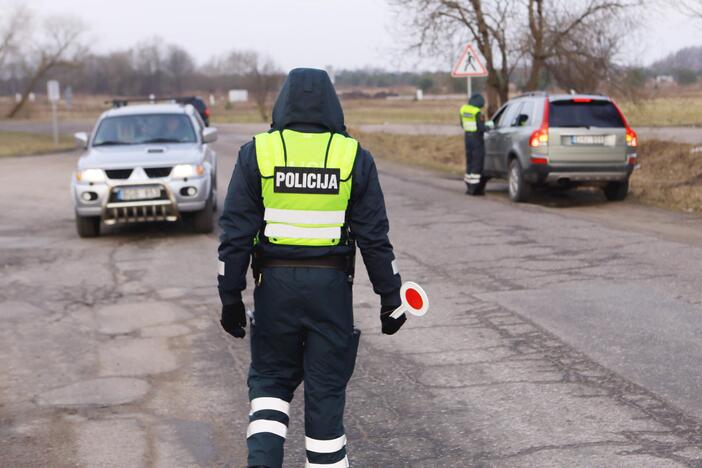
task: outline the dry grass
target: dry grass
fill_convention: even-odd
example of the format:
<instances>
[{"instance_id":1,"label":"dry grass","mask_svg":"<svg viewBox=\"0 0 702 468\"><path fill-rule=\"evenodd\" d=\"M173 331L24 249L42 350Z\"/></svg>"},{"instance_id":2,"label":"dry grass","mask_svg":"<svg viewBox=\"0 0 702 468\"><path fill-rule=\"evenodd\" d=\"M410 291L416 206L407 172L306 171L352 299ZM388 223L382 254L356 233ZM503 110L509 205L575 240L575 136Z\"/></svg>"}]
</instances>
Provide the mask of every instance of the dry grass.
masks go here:
<instances>
[{"instance_id":1,"label":"dry grass","mask_svg":"<svg viewBox=\"0 0 702 468\"><path fill-rule=\"evenodd\" d=\"M465 158L463 136L405 135L400 135L385 133L365 133L350 129L351 134L376 157L393 161L407 163L422 167L459 174L463 174L465 167Z\"/></svg>"},{"instance_id":2,"label":"dry grass","mask_svg":"<svg viewBox=\"0 0 702 468\"><path fill-rule=\"evenodd\" d=\"M696 95L688 96L650 98L634 102L619 102L625 115L632 126L702 126L702 96Z\"/></svg>"},{"instance_id":3,"label":"dry grass","mask_svg":"<svg viewBox=\"0 0 702 468\"><path fill-rule=\"evenodd\" d=\"M54 145L52 136L32 133L16 132L0 132L0 157L43 154L69 150L75 148L75 145L72 138L65 135L61 135L57 146Z\"/></svg>"},{"instance_id":4,"label":"dry grass","mask_svg":"<svg viewBox=\"0 0 702 468\"><path fill-rule=\"evenodd\" d=\"M641 166L634 174L631 180L631 197L643 203L680 211L702 213L702 152L694 152L691 145L657 141L644 141L638 150ZM458 174L464 171L464 157L463 141L461 137L417 136L407 136L379 133L352 132L375 157Z\"/></svg>"},{"instance_id":5,"label":"dry grass","mask_svg":"<svg viewBox=\"0 0 702 468\"><path fill-rule=\"evenodd\" d=\"M649 204L676 210L690 212L702 212L702 152L695 152L693 146L660 141L647 141L642 143L638 152L642 167L634 173L631 182L631 193L636 199Z\"/></svg>"}]
</instances>

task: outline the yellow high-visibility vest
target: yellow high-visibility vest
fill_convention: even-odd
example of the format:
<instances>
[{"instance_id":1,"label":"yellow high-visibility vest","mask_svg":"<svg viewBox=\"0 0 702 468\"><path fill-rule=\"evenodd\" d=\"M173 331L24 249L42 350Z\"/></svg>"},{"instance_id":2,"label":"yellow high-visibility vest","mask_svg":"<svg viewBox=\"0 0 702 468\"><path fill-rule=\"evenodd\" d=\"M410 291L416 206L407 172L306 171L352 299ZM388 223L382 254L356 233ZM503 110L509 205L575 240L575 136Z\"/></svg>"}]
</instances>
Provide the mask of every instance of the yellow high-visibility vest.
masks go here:
<instances>
[{"instance_id":1,"label":"yellow high-visibility vest","mask_svg":"<svg viewBox=\"0 0 702 468\"><path fill-rule=\"evenodd\" d=\"M340 244L346 221L345 215L351 193L353 167L358 146L357 140L339 134L325 133L303 133L287 129L256 135L255 144L263 197L265 227L261 234L274 244L301 246L331 246Z\"/></svg>"},{"instance_id":2,"label":"yellow high-visibility vest","mask_svg":"<svg viewBox=\"0 0 702 468\"><path fill-rule=\"evenodd\" d=\"M474 133L478 131L478 125L477 118L480 108L468 104L464 104L460 109L461 121L463 128L465 132Z\"/></svg>"}]
</instances>

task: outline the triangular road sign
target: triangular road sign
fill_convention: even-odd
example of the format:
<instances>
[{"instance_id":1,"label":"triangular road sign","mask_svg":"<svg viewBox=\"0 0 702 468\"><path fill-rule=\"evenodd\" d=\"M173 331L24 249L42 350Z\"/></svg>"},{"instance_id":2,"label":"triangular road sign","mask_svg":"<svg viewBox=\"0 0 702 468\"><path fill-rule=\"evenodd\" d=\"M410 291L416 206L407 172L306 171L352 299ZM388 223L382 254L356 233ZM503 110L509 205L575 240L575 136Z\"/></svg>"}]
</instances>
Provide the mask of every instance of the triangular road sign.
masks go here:
<instances>
[{"instance_id":1,"label":"triangular road sign","mask_svg":"<svg viewBox=\"0 0 702 468\"><path fill-rule=\"evenodd\" d=\"M453 77L483 77L489 74L481 62L476 51L469 42L464 49L459 59L455 64L451 73Z\"/></svg>"}]
</instances>

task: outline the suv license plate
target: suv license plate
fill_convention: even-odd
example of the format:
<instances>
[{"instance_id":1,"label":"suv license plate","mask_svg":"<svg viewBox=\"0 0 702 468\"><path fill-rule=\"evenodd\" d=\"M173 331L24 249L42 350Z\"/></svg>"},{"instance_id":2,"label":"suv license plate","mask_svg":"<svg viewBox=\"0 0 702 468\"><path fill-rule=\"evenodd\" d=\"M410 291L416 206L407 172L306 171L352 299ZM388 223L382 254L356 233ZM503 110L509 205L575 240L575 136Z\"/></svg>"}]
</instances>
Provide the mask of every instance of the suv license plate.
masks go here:
<instances>
[{"instance_id":1,"label":"suv license plate","mask_svg":"<svg viewBox=\"0 0 702 468\"><path fill-rule=\"evenodd\" d=\"M601 135L577 135L572 137L571 143L574 145L605 145L605 136Z\"/></svg>"},{"instance_id":2,"label":"suv license plate","mask_svg":"<svg viewBox=\"0 0 702 468\"><path fill-rule=\"evenodd\" d=\"M151 199L159 198L161 195L161 188L157 187L141 187L137 188L128 188L120 189L117 193L117 199L124 201L129 201Z\"/></svg>"}]
</instances>

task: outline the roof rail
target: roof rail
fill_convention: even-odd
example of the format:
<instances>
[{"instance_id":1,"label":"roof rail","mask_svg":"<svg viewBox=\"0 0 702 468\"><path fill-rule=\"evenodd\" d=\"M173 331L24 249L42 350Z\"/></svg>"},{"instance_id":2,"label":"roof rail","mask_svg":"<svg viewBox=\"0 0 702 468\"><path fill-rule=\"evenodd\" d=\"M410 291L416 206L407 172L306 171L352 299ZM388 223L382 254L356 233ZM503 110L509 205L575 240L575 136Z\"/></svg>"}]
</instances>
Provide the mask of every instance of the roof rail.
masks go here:
<instances>
[{"instance_id":1,"label":"roof rail","mask_svg":"<svg viewBox=\"0 0 702 468\"><path fill-rule=\"evenodd\" d=\"M529 92L523 93L515 97L515 99L518 98L528 97L541 96L548 96L548 92L544 91L531 91Z\"/></svg>"},{"instance_id":2,"label":"roof rail","mask_svg":"<svg viewBox=\"0 0 702 468\"><path fill-rule=\"evenodd\" d=\"M170 102L183 105L196 98L196 96L194 96L156 97L152 95L145 97L116 98L104 102L106 104L111 104L113 108L125 107L131 103L141 103L145 102L149 103L166 102Z\"/></svg>"}]
</instances>

